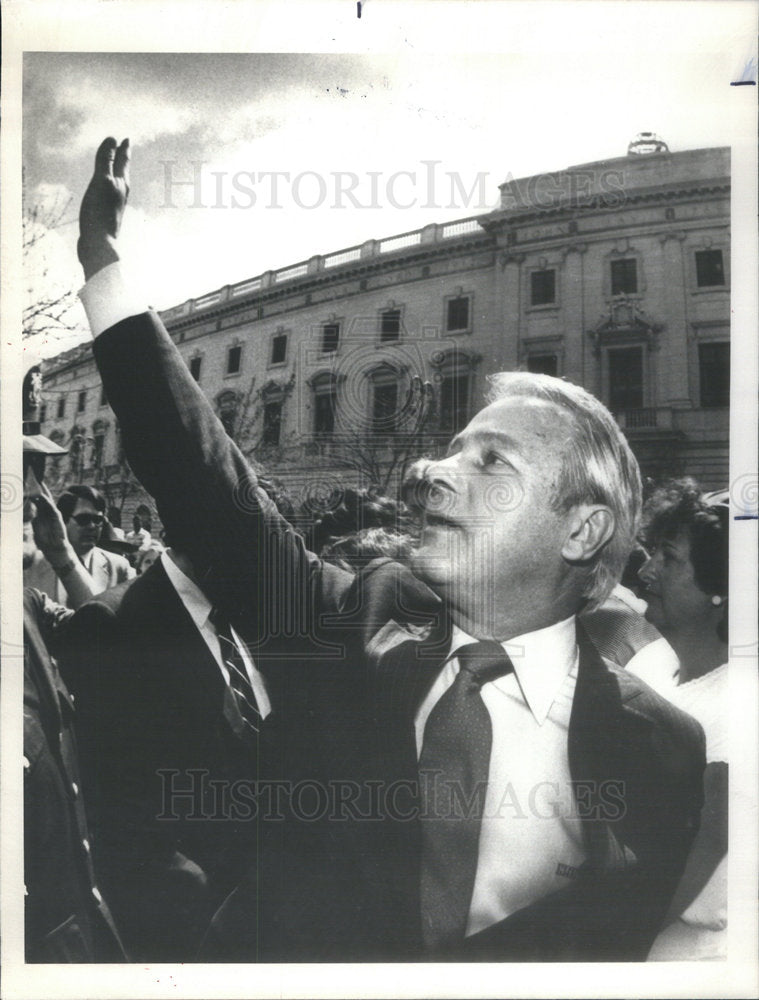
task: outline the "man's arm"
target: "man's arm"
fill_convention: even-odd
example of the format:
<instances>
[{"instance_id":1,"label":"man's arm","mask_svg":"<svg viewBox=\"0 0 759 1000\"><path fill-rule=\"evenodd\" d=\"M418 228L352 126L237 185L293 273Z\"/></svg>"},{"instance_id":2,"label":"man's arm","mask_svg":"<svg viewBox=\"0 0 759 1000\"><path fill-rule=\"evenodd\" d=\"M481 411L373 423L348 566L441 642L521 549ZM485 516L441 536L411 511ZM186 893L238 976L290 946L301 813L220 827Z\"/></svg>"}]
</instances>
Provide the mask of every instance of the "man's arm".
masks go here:
<instances>
[{"instance_id":1,"label":"man's arm","mask_svg":"<svg viewBox=\"0 0 759 1000\"><path fill-rule=\"evenodd\" d=\"M54 570L67 592L70 607L76 609L96 594L96 590L92 578L78 558L68 539L63 519L55 504L48 488L44 484L40 484L40 491L33 498L37 513L33 521L35 543Z\"/></svg>"},{"instance_id":2,"label":"man's arm","mask_svg":"<svg viewBox=\"0 0 759 1000\"><path fill-rule=\"evenodd\" d=\"M200 573L202 588L236 620L245 622L245 639L259 644L284 633L307 636L313 632L313 601L303 598L313 592L313 579L318 563L259 486L254 471L226 433L155 312L125 316L95 339L94 352L108 399L120 423L125 453L136 475L154 497L162 519L175 544L186 552ZM78 252L89 284L106 284L118 269L117 238L128 193L129 148L126 140L120 145L108 138L98 150L94 173L82 204ZM105 303L115 317L114 303Z\"/></svg>"}]
</instances>

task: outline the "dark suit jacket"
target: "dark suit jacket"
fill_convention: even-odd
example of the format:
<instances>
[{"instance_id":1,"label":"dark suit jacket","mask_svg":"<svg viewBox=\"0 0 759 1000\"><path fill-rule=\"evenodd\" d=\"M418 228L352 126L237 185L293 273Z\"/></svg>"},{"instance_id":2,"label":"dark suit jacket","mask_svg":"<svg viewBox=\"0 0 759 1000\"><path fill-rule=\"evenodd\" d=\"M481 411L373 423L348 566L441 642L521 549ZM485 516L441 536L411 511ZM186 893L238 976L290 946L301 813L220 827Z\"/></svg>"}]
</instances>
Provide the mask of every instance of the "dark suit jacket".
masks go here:
<instances>
[{"instance_id":1,"label":"dark suit jacket","mask_svg":"<svg viewBox=\"0 0 759 1000\"><path fill-rule=\"evenodd\" d=\"M359 789L353 816L345 817L345 801L329 825L334 850L319 849L317 869L330 872L324 883L353 886L353 894L320 895L320 884L303 881L307 905L331 917L333 933L345 933L343 958L412 958L420 954L419 873L419 823L413 819L416 773L413 714L448 650L450 626L441 601L406 569L384 560L353 577L319 561L277 513L241 453L229 439L156 316L146 313L120 323L96 339L95 354L110 401L120 421L126 453L136 474L156 499L162 519L205 576L204 590L228 610L252 647L257 662L285 698L293 747L291 773L310 774L331 789L341 781ZM667 910L698 824L704 756L703 737L698 724L666 703L635 678L605 666L580 629L581 660L569 734L569 767L589 805L585 826L589 861L572 890L549 897L467 941L463 957L482 959L643 959ZM244 937L246 903L253 893L243 888L220 913L216 925L228 957L233 928ZM600 798L611 780L621 792L622 808L610 815ZM375 810L371 794L379 788L392 791ZM314 919L315 940L324 923Z\"/></svg>"},{"instance_id":2,"label":"dark suit jacket","mask_svg":"<svg viewBox=\"0 0 759 1000\"><path fill-rule=\"evenodd\" d=\"M91 763L85 777L90 791L99 865L113 907L134 959L140 961L191 961L214 911L250 867L258 865L262 837L259 818L230 799L261 773L272 774L277 762L267 763L269 740L277 721L271 716L263 723L259 738L253 741L241 733L239 714L218 666L160 563L154 564L142 577L95 597L78 612L76 620L79 641L71 652L71 670L66 672L78 699L83 758Z\"/></svg>"},{"instance_id":3,"label":"dark suit jacket","mask_svg":"<svg viewBox=\"0 0 759 1000\"><path fill-rule=\"evenodd\" d=\"M27 588L24 593L24 829L26 898L25 903L26 962L66 962L123 961L125 956L110 913L96 883L91 854L91 838L86 821L74 728L74 704L48 649L60 645L73 612L54 604L41 592Z\"/></svg>"}]
</instances>

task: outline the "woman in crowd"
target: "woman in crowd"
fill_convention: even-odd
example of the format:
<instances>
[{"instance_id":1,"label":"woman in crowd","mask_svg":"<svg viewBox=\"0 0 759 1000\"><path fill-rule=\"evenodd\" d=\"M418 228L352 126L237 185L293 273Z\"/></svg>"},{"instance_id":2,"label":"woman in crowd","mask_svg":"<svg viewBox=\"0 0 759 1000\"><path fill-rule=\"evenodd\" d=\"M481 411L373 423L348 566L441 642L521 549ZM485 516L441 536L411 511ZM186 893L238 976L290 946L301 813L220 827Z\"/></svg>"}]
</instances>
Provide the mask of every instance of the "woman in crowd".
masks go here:
<instances>
[{"instance_id":1,"label":"woman in crowd","mask_svg":"<svg viewBox=\"0 0 759 1000\"><path fill-rule=\"evenodd\" d=\"M726 951L727 853L728 809L727 695L728 508L726 494L707 497L701 494L692 480L676 481L654 493L647 505L645 527L646 547L650 555L638 574L646 588L642 595L648 604L646 616L673 646L679 660L679 670L670 689L663 692L673 703L696 718L705 730L707 766L704 778L705 801L699 831L664 928L649 954L649 960L678 960L724 958Z\"/></svg>"}]
</instances>

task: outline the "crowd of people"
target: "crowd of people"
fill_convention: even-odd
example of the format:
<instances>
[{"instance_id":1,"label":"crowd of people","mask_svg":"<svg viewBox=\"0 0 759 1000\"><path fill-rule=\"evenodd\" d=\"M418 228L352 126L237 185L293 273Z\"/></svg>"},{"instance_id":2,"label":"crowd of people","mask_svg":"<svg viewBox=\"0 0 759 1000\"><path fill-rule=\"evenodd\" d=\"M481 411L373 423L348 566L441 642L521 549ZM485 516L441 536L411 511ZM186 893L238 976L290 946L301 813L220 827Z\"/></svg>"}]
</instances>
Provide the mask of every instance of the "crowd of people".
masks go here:
<instances>
[{"instance_id":1,"label":"crowd of people","mask_svg":"<svg viewBox=\"0 0 759 1000\"><path fill-rule=\"evenodd\" d=\"M724 957L726 924L727 766L725 727L728 514L726 496L704 494L692 480L672 481L642 503L638 464L610 413L586 391L564 380L519 372L493 375L487 404L454 439L445 458L417 462L398 501L373 490L347 489L324 508L303 538L286 496L247 462L219 423L154 312L137 311L120 278L117 235L128 192L128 142L104 141L82 206L79 251L87 282L82 293L105 390L120 423L127 459L155 503L166 532L161 550L138 518L125 542L140 552L139 569L101 548L105 501L90 487L69 487L55 503L37 474L26 477L25 576L26 930L27 961L628 961Z\"/></svg>"}]
</instances>

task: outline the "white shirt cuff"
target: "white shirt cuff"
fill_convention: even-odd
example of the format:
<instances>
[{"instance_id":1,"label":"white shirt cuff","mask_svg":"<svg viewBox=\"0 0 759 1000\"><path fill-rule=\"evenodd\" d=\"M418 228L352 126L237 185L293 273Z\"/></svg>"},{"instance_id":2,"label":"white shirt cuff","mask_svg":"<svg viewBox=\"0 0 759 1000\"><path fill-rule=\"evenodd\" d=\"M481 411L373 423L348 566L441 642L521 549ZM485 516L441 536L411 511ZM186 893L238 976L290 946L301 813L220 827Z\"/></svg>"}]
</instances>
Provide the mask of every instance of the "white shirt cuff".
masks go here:
<instances>
[{"instance_id":1,"label":"white shirt cuff","mask_svg":"<svg viewBox=\"0 0 759 1000\"><path fill-rule=\"evenodd\" d=\"M78 294L84 307L93 337L97 338L103 332L126 318L146 312L149 308L144 299L130 289L124 279L120 263L115 262L103 268L90 278Z\"/></svg>"}]
</instances>

